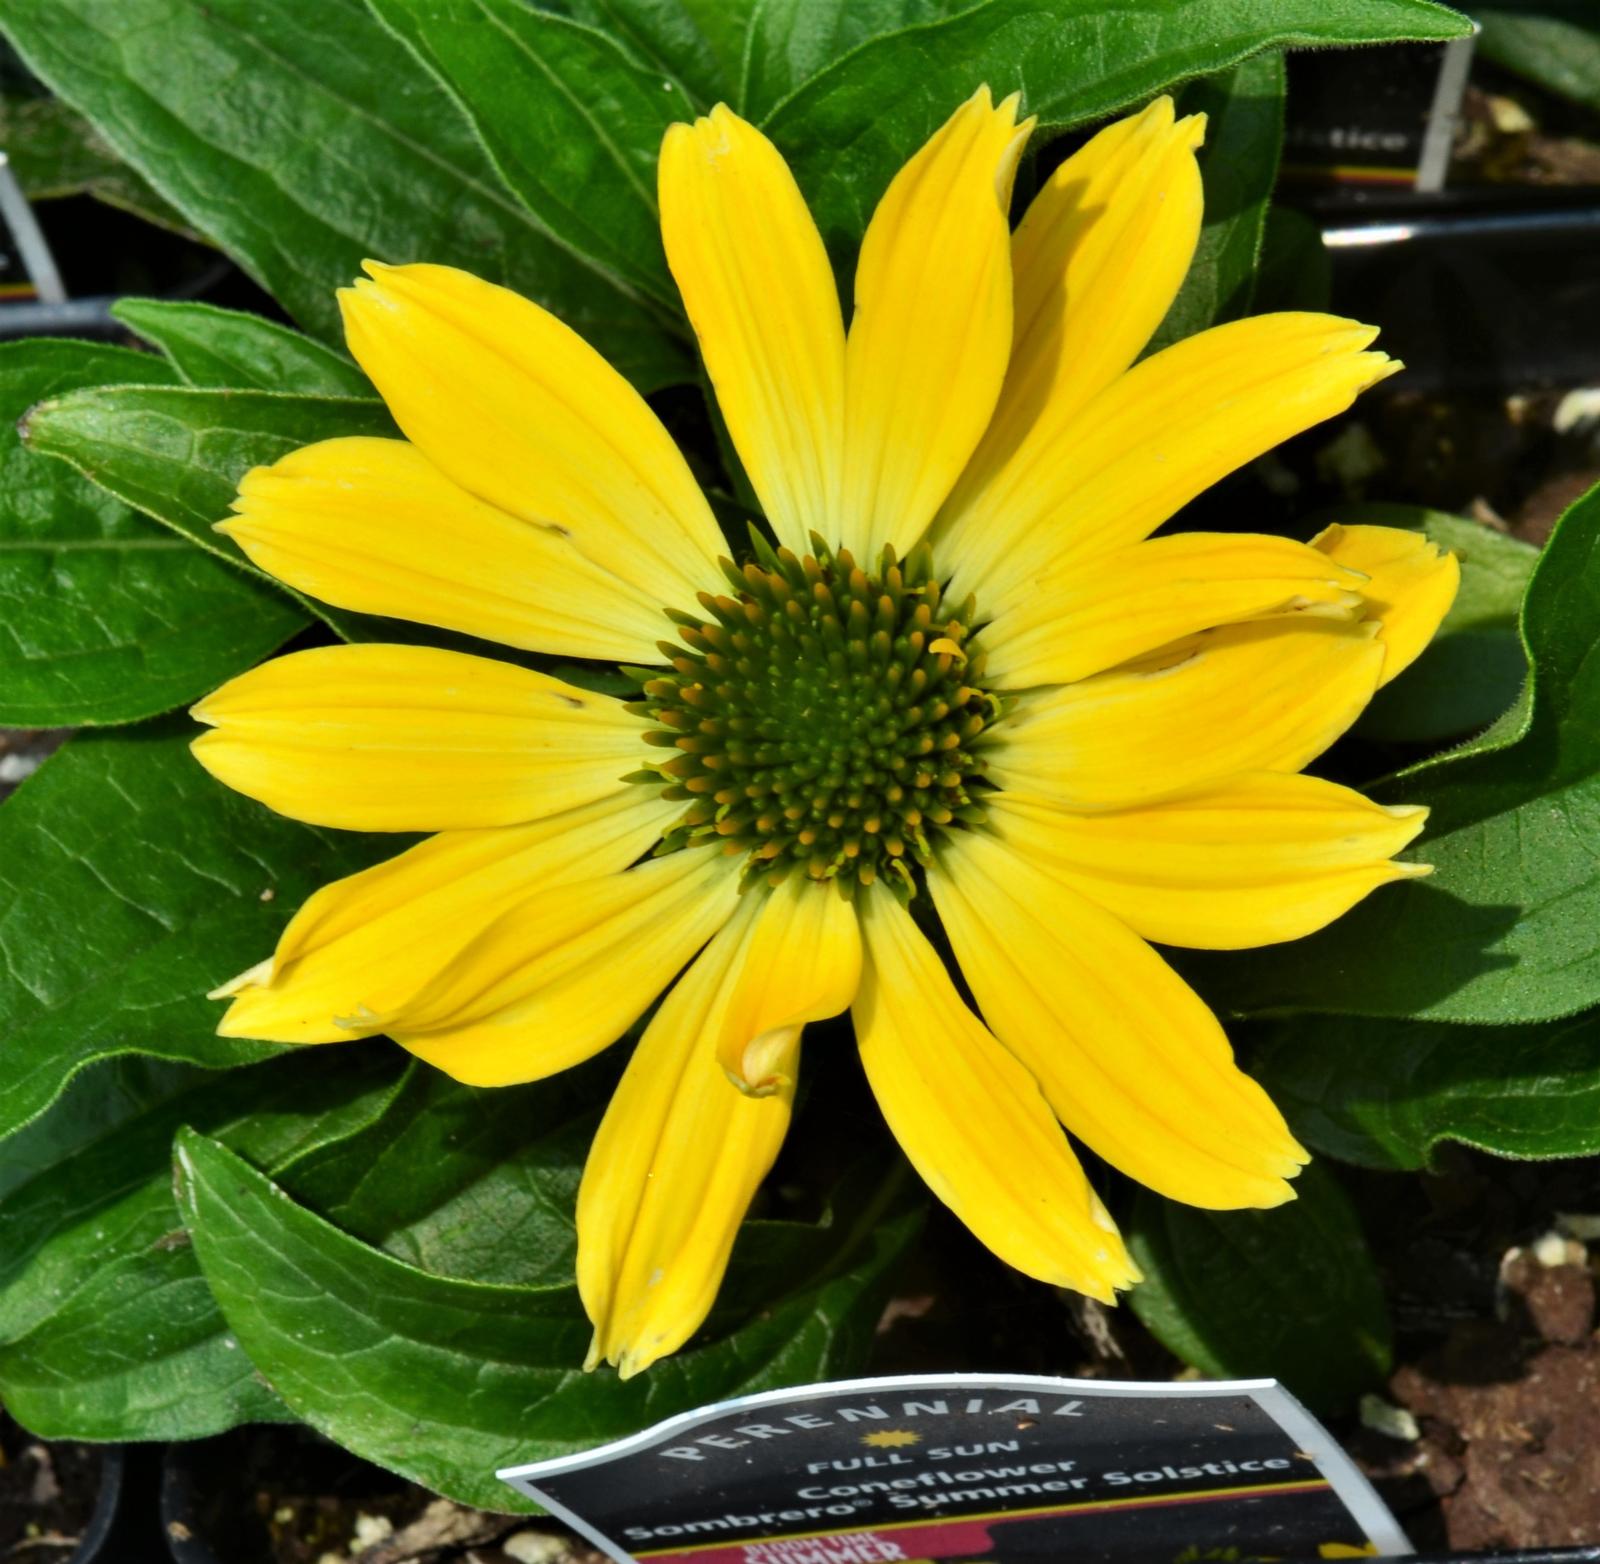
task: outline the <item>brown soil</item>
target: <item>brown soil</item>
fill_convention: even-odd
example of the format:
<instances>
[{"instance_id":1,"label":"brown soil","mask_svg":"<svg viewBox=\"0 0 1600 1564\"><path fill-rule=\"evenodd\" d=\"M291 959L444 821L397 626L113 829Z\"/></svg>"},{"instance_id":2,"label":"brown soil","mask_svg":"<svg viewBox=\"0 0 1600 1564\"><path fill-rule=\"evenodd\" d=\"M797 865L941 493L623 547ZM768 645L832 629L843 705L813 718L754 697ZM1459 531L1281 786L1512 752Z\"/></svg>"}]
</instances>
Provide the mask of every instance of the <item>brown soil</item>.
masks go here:
<instances>
[{"instance_id":1,"label":"brown soil","mask_svg":"<svg viewBox=\"0 0 1600 1564\"><path fill-rule=\"evenodd\" d=\"M1435 1498L1446 1539L1457 1549L1523 1548L1588 1544L1600 1534L1600 1345L1593 1336L1595 1285L1586 1264L1547 1265L1519 1250L1504 1268L1506 1320L1462 1322L1439 1349L1394 1374L1389 1388L1394 1401L1416 1415L1422 1437L1383 1459L1369 1440L1369 1462L1397 1508Z\"/></svg>"},{"instance_id":2,"label":"brown soil","mask_svg":"<svg viewBox=\"0 0 1600 1564\"><path fill-rule=\"evenodd\" d=\"M1501 72L1480 63L1481 85L1469 85L1463 102L1450 173L1449 185L1495 184L1545 186L1600 185L1600 145L1596 145L1594 119L1575 105L1561 103Z\"/></svg>"},{"instance_id":3,"label":"brown soil","mask_svg":"<svg viewBox=\"0 0 1600 1564\"><path fill-rule=\"evenodd\" d=\"M0 1558L23 1558L46 1562L66 1558L77 1544L92 1513L99 1487L101 1455L93 1446L74 1444L44 1444L0 1413Z\"/></svg>"},{"instance_id":4,"label":"brown soil","mask_svg":"<svg viewBox=\"0 0 1600 1564\"><path fill-rule=\"evenodd\" d=\"M1593 1158L1540 1163L1506 1162L1446 1145L1437 1155L1436 1171L1421 1175L1350 1174L1347 1186L1355 1196L1385 1282L1395 1325L1395 1371L1383 1393L1390 1405L1388 1434L1351 1422L1334 1426L1420 1551L1533 1548L1600 1541L1600 1341L1595 1337L1596 1271L1586 1246L1571 1235L1600 1236L1600 1162ZM1392 1432L1396 1408L1414 1419L1415 1428Z\"/></svg>"},{"instance_id":5,"label":"brown soil","mask_svg":"<svg viewBox=\"0 0 1600 1564\"><path fill-rule=\"evenodd\" d=\"M463 1507L352 1456L301 1427L242 1428L191 1447L180 1455L182 1478L174 1506L166 1527L176 1541L202 1540L222 1564L407 1564L414 1559L436 1564L473 1560L478 1564L604 1564L598 1555L568 1538L548 1522L531 1522Z\"/></svg>"},{"instance_id":6,"label":"brown soil","mask_svg":"<svg viewBox=\"0 0 1600 1564\"><path fill-rule=\"evenodd\" d=\"M1562 512L1600 478L1600 459L1592 423L1562 432L1554 424L1563 393L1548 391L1446 397L1412 392L1401 378L1394 392L1369 399L1356 421L1370 430L1384 463L1379 475L1365 484L1366 493L1323 491L1315 496L1324 505L1365 498L1411 502L1475 519L1541 546ZM1316 449L1323 450L1341 426L1333 425Z\"/></svg>"}]
</instances>

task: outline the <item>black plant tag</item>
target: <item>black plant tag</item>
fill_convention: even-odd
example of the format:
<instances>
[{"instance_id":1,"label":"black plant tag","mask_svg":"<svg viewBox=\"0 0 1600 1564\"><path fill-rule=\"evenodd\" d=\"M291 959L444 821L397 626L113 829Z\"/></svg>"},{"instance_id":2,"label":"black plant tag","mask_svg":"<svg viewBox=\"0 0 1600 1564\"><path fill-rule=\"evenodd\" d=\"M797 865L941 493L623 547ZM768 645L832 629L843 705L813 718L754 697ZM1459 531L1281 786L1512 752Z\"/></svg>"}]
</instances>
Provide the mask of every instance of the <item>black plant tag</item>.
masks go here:
<instances>
[{"instance_id":1,"label":"black plant tag","mask_svg":"<svg viewBox=\"0 0 1600 1564\"><path fill-rule=\"evenodd\" d=\"M1372 186L1435 191L1442 187L1473 50L1472 36L1446 44L1417 43L1382 49L1343 49L1308 51L1291 56L1281 178L1288 184L1352 187Z\"/></svg>"},{"instance_id":2,"label":"black plant tag","mask_svg":"<svg viewBox=\"0 0 1600 1564\"><path fill-rule=\"evenodd\" d=\"M959 1374L838 1382L741 1398L685 1414L594 1452L504 1469L498 1476L569 1523L619 1564L872 1564L892 1560L1032 1561L1045 1564L1167 1560L1189 1564L1409 1554L1409 1544L1373 1490L1321 1426L1275 1381L1141 1384Z\"/></svg>"}]
</instances>

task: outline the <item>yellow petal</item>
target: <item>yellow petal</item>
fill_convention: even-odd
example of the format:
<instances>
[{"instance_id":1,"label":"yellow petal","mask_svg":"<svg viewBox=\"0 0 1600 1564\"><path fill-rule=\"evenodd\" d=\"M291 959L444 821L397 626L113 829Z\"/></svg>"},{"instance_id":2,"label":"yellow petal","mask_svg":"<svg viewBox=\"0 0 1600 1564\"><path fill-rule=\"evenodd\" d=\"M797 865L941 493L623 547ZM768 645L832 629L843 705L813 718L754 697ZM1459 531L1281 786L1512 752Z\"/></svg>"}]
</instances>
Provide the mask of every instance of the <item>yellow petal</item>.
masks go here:
<instances>
[{"instance_id":1,"label":"yellow petal","mask_svg":"<svg viewBox=\"0 0 1600 1564\"><path fill-rule=\"evenodd\" d=\"M1077 680L1135 658L1200 631L1235 622L1297 614L1346 619L1361 614L1363 577L1308 545L1265 535L1185 533L1138 543L1049 574L983 631L981 644L986 654L986 681L991 687L1016 688Z\"/></svg>"},{"instance_id":2,"label":"yellow petal","mask_svg":"<svg viewBox=\"0 0 1600 1564\"><path fill-rule=\"evenodd\" d=\"M233 519L218 524L261 568L309 595L344 609L415 621L539 652L615 661L658 661L657 643L667 629L658 598L585 556L569 537L548 526L531 524L472 497L405 441L355 437L331 440L297 449L271 466L252 469L241 481Z\"/></svg>"},{"instance_id":3,"label":"yellow petal","mask_svg":"<svg viewBox=\"0 0 1600 1564\"><path fill-rule=\"evenodd\" d=\"M764 136L721 104L694 124L669 127L658 164L661 223L666 252L731 437L779 541L804 556L813 530L831 538L836 527L843 425L845 335L834 276L820 236L783 157Z\"/></svg>"},{"instance_id":4,"label":"yellow petal","mask_svg":"<svg viewBox=\"0 0 1600 1564\"><path fill-rule=\"evenodd\" d=\"M1383 655L1374 625L1301 618L1223 627L1177 644L1164 665L1108 672L1078 683L1022 693L1014 710L993 729L994 742L985 752L990 778L1003 787L1043 793L1065 807L1087 810L1125 807L1187 791L1245 771L1299 771L1345 731L1360 713L1375 690Z\"/></svg>"},{"instance_id":5,"label":"yellow petal","mask_svg":"<svg viewBox=\"0 0 1600 1564\"><path fill-rule=\"evenodd\" d=\"M832 882L819 883L796 871L769 891L750 890L746 899L759 902L760 911L741 960L736 989L728 1005L715 1053L722 1068L739 1090L760 1096L793 1083L785 1073L804 1023L840 1014L853 1000L861 974L861 944L855 909Z\"/></svg>"},{"instance_id":6,"label":"yellow petal","mask_svg":"<svg viewBox=\"0 0 1600 1564\"><path fill-rule=\"evenodd\" d=\"M423 264L392 267L368 262L370 275L339 294L349 349L377 387L405 435L442 471L468 492L529 525L551 529L590 561L667 605L692 611L698 593L721 578L715 562L724 549L720 532L680 452L641 396L574 332L532 301L454 268Z\"/></svg>"},{"instance_id":7,"label":"yellow petal","mask_svg":"<svg viewBox=\"0 0 1600 1564\"><path fill-rule=\"evenodd\" d=\"M1131 366L1165 316L1188 271L1201 227L1203 194L1195 150L1204 138L1204 115L1175 121L1172 98L1163 95L1139 113L1110 124L1055 170L1033 199L1012 240L1016 336L1004 386L990 426L957 487L957 497L1000 468L1017 449L1045 407L1058 425Z\"/></svg>"},{"instance_id":8,"label":"yellow petal","mask_svg":"<svg viewBox=\"0 0 1600 1564\"><path fill-rule=\"evenodd\" d=\"M1379 885L1428 872L1423 865L1391 861L1422 830L1428 811L1416 806L1382 806L1345 787L1321 779L1280 773L1255 773L1232 777L1193 793L1129 810L1076 815L1039 796L1000 791L986 798L987 819L1000 838L1145 937L1163 944L1212 949L1239 949L1300 938L1332 922Z\"/></svg>"},{"instance_id":9,"label":"yellow petal","mask_svg":"<svg viewBox=\"0 0 1600 1564\"><path fill-rule=\"evenodd\" d=\"M1361 391L1400 367L1381 353L1366 351L1376 329L1326 315L1284 312L1233 322L1191 336L1140 362L1081 408L1058 420L1049 406L1042 410L1027 437L1004 465L964 487L942 513L932 535L939 555L954 572L951 590L957 602L974 593L986 614L1001 612L1050 569L1141 540L1208 486L1282 441L1347 408Z\"/></svg>"},{"instance_id":10,"label":"yellow petal","mask_svg":"<svg viewBox=\"0 0 1600 1564\"><path fill-rule=\"evenodd\" d=\"M1139 1277L1110 1216L1091 1189L1035 1079L986 1029L961 1000L935 951L891 893L879 890L862 897L861 920L867 955L853 1012L862 1063L886 1120L909 1159L933 1192L1003 1261L1045 1282L1072 1288L1107 1303Z\"/></svg>"},{"instance_id":11,"label":"yellow petal","mask_svg":"<svg viewBox=\"0 0 1600 1564\"><path fill-rule=\"evenodd\" d=\"M1387 683L1422 654L1452 605L1459 587L1460 567L1455 555L1436 546L1422 533L1380 526L1335 524L1325 529L1311 544L1335 561L1370 578L1362 587L1368 614L1377 620L1386 654L1380 683Z\"/></svg>"},{"instance_id":12,"label":"yellow petal","mask_svg":"<svg viewBox=\"0 0 1600 1564\"><path fill-rule=\"evenodd\" d=\"M980 831L958 837L928 876L930 888L966 980L994 1033L1038 1081L1047 1101L1069 1130L1123 1172L1170 1198L1213 1209L1276 1205L1293 1197L1286 1180L1307 1160L1264 1091L1237 1068L1223 1030L1197 995L1137 936L1036 862Z\"/></svg>"},{"instance_id":13,"label":"yellow petal","mask_svg":"<svg viewBox=\"0 0 1600 1564\"><path fill-rule=\"evenodd\" d=\"M895 176L867 227L856 272L854 311L846 349L845 450L840 538L863 562L874 562L885 543L903 555L918 541L976 446L992 414L1005 373L1012 337L1012 288L1008 210L1016 165L1034 121L1016 125L1017 95L994 107L987 87L981 87Z\"/></svg>"},{"instance_id":14,"label":"yellow petal","mask_svg":"<svg viewBox=\"0 0 1600 1564\"><path fill-rule=\"evenodd\" d=\"M311 649L277 658L227 683L192 709L195 718L214 727L192 745L196 757L221 782L292 818L343 829L421 831L486 827L536 819L593 801L632 785L620 780L651 755L641 738L647 726L611 697L579 689L555 678L493 659L419 646L355 644Z\"/></svg>"},{"instance_id":15,"label":"yellow petal","mask_svg":"<svg viewBox=\"0 0 1600 1564\"><path fill-rule=\"evenodd\" d=\"M728 919L737 903L740 861L705 849L688 849L603 878L568 882L551 895L540 888L487 927L415 996L385 1030L413 1053L471 1086L499 1086L543 1078L575 1065L609 1045L650 1005L682 967Z\"/></svg>"},{"instance_id":16,"label":"yellow petal","mask_svg":"<svg viewBox=\"0 0 1600 1564\"><path fill-rule=\"evenodd\" d=\"M438 834L385 862L320 888L294 915L271 958L216 991L212 997L232 998L219 1034L288 1043L322 1043L373 1035L470 942L510 907L568 881L619 872L649 849L682 807L664 801L651 789L637 787L581 809L522 826Z\"/></svg>"},{"instance_id":17,"label":"yellow petal","mask_svg":"<svg viewBox=\"0 0 1600 1564\"><path fill-rule=\"evenodd\" d=\"M608 1107L587 1159L577 1201L577 1281L595 1333L588 1366L609 1360L628 1378L681 1346L703 1322L715 1299L745 1210L778 1152L789 1123L798 1043L784 1062L785 1082L760 1099L733 1090L716 1058L716 1046L750 951L761 898L747 893L740 907L665 998L638 1045Z\"/></svg>"}]
</instances>

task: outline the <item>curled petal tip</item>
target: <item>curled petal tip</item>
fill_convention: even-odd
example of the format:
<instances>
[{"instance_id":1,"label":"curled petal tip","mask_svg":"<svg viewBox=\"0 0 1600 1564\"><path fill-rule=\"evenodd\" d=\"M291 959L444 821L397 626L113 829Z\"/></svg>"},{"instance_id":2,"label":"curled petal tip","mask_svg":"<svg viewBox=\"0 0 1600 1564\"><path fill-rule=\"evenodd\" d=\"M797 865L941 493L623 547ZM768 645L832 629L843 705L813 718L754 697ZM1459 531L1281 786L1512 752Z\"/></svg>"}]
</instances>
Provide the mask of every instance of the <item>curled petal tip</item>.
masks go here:
<instances>
[{"instance_id":1,"label":"curled petal tip","mask_svg":"<svg viewBox=\"0 0 1600 1564\"><path fill-rule=\"evenodd\" d=\"M755 1072L747 1073L730 1069L725 1071L727 1078L744 1096L754 1099L767 1098L793 1083L793 1077L779 1072L770 1072L762 1075Z\"/></svg>"},{"instance_id":2,"label":"curled petal tip","mask_svg":"<svg viewBox=\"0 0 1600 1564\"><path fill-rule=\"evenodd\" d=\"M1398 820L1416 820L1419 826L1426 821L1430 813L1429 806L1417 804L1381 806L1391 818Z\"/></svg>"},{"instance_id":3,"label":"curled petal tip","mask_svg":"<svg viewBox=\"0 0 1600 1564\"><path fill-rule=\"evenodd\" d=\"M264 986L272 981L277 958L269 957L209 992L206 997L214 1000L231 999L245 987Z\"/></svg>"}]
</instances>

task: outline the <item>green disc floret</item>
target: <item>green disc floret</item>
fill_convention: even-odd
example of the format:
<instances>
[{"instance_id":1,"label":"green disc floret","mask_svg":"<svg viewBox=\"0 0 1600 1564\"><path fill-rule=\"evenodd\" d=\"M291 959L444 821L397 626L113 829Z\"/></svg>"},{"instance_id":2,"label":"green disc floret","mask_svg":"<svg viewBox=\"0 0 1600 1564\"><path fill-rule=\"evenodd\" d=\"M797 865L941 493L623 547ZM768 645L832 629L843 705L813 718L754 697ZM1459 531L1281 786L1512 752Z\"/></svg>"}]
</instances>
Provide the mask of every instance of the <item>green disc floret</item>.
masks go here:
<instances>
[{"instance_id":1,"label":"green disc floret","mask_svg":"<svg viewBox=\"0 0 1600 1564\"><path fill-rule=\"evenodd\" d=\"M913 887L913 863L928 864L940 833L982 817L973 793L983 768L976 744L998 710L962 648L975 614L972 602L950 613L924 545L900 563L887 548L875 573L862 570L848 550L832 551L813 534L813 552L804 558L756 539L754 559L741 567L721 561L735 595L700 594L704 618L671 612L683 645L661 642L669 670L629 670L641 680L643 698L629 708L659 724L645 735L648 743L677 752L634 778L664 785L664 797L685 802L686 812L663 840L662 850L720 842L728 853L748 853L750 873L778 878L798 867L817 880L836 880L846 892L884 877L905 893Z\"/></svg>"}]
</instances>

